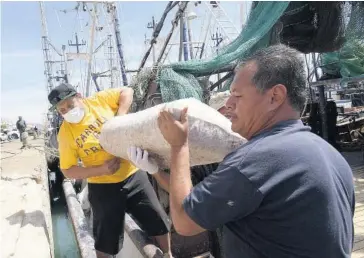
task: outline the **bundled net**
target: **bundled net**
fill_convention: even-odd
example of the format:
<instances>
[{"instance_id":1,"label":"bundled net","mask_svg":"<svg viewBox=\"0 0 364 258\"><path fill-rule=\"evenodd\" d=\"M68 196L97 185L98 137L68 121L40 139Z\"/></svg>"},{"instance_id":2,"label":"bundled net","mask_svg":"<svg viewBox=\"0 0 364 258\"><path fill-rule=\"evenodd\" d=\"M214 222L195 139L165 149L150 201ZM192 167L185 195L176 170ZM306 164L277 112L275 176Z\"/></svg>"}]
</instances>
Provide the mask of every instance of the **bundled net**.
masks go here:
<instances>
[{"instance_id":1,"label":"bundled net","mask_svg":"<svg viewBox=\"0 0 364 258\"><path fill-rule=\"evenodd\" d=\"M289 6L277 24L277 29L281 29L278 36L280 42L292 47L304 53L310 53L314 52L319 53L334 51L341 47L344 41L344 28L345 30L343 12L344 2L335 1L329 2L308 2L291 2Z\"/></svg>"},{"instance_id":2,"label":"bundled net","mask_svg":"<svg viewBox=\"0 0 364 258\"><path fill-rule=\"evenodd\" d=\"M210 60L193 60L172 64L170 67L177 72L187 72L195 76L200 76L213 73L218 69L227 66L232 63L243 59L251 54L257 49L268 45L270 37L269 33L274 25L282 15L290 2L259 2L256 7L252 9L248 21L246 25L238 37L228 45L219 51L219 54L214 57Z\"/></svg>"},{"instance_id":3,"label":"bundled net","mask_svg":"<svg viewBox=\"0 0 364 258\"><path fill-rule=\"evenodd\" d=\"M136 93L134 97L136 102L131 111L136 111L143 108L148 89L148 84L151 80L155 80L159 86L158 91L161 95L162 102L166 102L183 98L192 97L204 101L204 94L207 90L209 84L200 81L196 78L212 74L219 69L241 60L257 49L268 45L270 36L269 33L274 25L282 15L290 2L259 2L256 7L252 9L247 24L238 37L232 42L219 51L218 55L209 60L192 60L173 64L158 68L154 79L152 70L146 69L140 72L133 80L131 85Z\"/></svg>"},{"instance_id":4,"label":"bundled net","mask_svg":"<svg viewBox=\"0 0 364 258\"><path fill-rule=\"evenodd\" d=\"M253 2L247 22L239 36L228 45L219 50L219 54L208 60L192 60L154 68L142 70L133 80L131 84L136 93L134 97L135 101L132 111L137 111L164 102L168 102L179 99L192 97L207 102L210 83L206 80L199 80L203 76L209 76L224 68L233 67L240 61L248 57L257 50L278 43L283 43L299 50L304 53L317 52L321 53L335 51L342 47L345 29L343 15L344 2L278 2L268 1L266 2ZM151 82L155 82L157 86L152 95L158 98L159 102L146 104L146 98L150 98L148 91ZM229 78L222 86L221 91L228 90L233 78ZM356 21L363 19L364 13L352 11ZM363 31L363 27L357 24L352 26ZM351 32L357 36L358 31Z\"/></svg>"},{"instance_id":5,"label":"bundled net","mask_svg":"<svg viewBox=\"0 0 364 258\"><path fill-rule=\"evenodd\" d=\"M345 12L348 18L345 38L347 38L343 46L340 50L334 52L322 54L321 57L321 64L323 72L328 78L343 78L360 76L364 74L364 2L352 2L346 5Z\"/></svg>"}]
</instances>

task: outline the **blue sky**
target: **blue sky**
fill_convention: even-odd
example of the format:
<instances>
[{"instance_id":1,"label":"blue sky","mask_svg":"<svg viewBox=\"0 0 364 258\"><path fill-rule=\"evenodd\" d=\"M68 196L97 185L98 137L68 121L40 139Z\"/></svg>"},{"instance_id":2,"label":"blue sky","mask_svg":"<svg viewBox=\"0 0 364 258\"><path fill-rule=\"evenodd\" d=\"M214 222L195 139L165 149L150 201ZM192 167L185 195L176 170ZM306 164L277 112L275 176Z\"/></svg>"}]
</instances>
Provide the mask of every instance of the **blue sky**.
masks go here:
<instances>
[{"instance_id":1,"label":"blue sky","mask_svg":"<svg viewBox=\"0 0 364 258\"><path fill-rule=\"evenodd\" d=\"M42 121L48 105L46 95L43 56L41 48L41 26L39 2L1 2L1 117L6 120L15 121L18 115L22 115L27 121L38 123ZM135 68L144 52L144 34L151 31L146 29L146 25L153 15L159 19L167 3L163 1L156 2L118 2L121 29L124 52L128 68ZM60 10L73 8L77 2L45 2L46 14L50 39L55 46L59 48L69 40L74 40L72 33L74 27L79 25L75 22L75 14L64 15ZM224 2L223 6L230 18L238 27L240 22L239 6L237 2ZM166 19L165 28L162 32L163 37L170 28L170 21L175 12Z\"/></svg>"}]
</instances>

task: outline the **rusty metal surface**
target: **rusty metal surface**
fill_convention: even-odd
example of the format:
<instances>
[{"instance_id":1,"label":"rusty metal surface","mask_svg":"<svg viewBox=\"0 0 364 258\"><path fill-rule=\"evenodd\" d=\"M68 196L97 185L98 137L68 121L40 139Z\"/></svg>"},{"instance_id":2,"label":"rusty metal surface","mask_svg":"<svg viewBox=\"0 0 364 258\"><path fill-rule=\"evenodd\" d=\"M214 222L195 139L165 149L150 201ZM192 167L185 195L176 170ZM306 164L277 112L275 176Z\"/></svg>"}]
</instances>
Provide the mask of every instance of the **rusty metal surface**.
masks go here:
<instances>
[{"instance_id":1,"label":"rusty metal surface","mask_svg":"<svg viewBox=\"0 0 364 258\"><path fill-rule=\"evenodd\" d=\"M124 229L141 254L146 258L163 258L163 253L153 242L146 234L128 214L125 214L125 227Z\"/></svg>"},{"instance_id":2,"label":"rusty metal surface","mask_svg":"<svg viewBox=\"0 0 364 258\"><path fill-rule=\"evenodd\" d=\"M68 179L63 182L63 188L67 203L69 213L71 218L75 233L77 242L79 247L82 258L96 258L96 253L94 247L94 240L91 234L87 219L86 218L79 202L77 199L76 193L72 184Z\"/></svg>"},{"instance_id":3,"label":"rusty metal surface","mask_svg":"<svg viewBox=\"0 0 364 258\"><path fill-rule=\"evenodd\" d=\"M209 239L208 232L204 232L200 234L195 236L185 237L173 232L171 235L172 248L172 252L175 257L178 258L188 258L195 257L210 251L211 247L211 243Z\"/></svg>"}]
</instances>

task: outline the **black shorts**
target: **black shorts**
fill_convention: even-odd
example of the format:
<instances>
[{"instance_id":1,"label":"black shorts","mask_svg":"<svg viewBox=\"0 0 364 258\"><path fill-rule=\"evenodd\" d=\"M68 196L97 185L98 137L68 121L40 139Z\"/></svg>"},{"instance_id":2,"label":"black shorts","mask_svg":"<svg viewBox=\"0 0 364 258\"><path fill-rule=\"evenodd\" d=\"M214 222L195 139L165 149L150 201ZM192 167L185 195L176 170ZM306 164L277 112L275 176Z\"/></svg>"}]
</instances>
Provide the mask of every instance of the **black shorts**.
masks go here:
<instances>
[{"instance_id":1,"label":"black shorts","mask_svg":"<svg viewBox=\"0 0 364 258\"><path fill-rule=\"evenodd\" d=\"M88 184L89 192L89 199L93 214L93 233L95 241L95 249L102 252L112 255L116 255L122 248L123 244L124 228L125 212L130 213L137 221L142 229L150 236L160 236L168 233L171 227L171 223L168 216L163 209L149 180L145 171L138 171L122 182L109 184Z\"/></svg>"}]
</instances>

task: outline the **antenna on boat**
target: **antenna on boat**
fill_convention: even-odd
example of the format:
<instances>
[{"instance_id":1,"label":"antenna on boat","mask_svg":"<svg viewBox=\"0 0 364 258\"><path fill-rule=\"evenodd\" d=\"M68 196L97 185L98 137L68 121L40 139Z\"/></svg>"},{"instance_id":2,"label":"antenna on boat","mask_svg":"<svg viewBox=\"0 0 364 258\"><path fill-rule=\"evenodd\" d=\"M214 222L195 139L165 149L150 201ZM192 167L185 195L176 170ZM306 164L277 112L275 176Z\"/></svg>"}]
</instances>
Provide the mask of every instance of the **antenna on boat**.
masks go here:
<instances>
[{"instance_id":1,"label":"antenna on boat","mask_svg":"<svg viewBox=\"0 0 364 258\"><path fill-rule=\"evenodd\" d=\"M153 29L154 32L156 25L155 20L153 15L152 17L152 21L147 24L147 29ZM152 50L153 66L154 66L156 62L155 47L154 43L152 46Z\"/></svg>"},{"instance_id":2,"label":"antenna on boat","mask_svg":"<svg viewBox=\"0 0 364 258\"><path fill-rule=\"evenodd\" d=\"M79 46L81 46L86 45L86 41L82 40L80 44L79 41L77 33L75 33L75 42L77 43L72 43L71 39L70 41L69 39L68 44L70 46L75 46L77 50L77 54L81 53L80 52L79 50Z\"/></svg>"}]
</instances>

